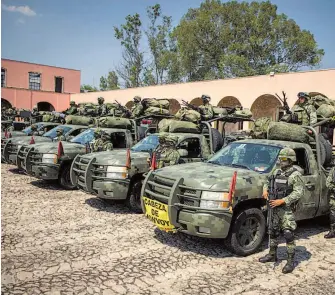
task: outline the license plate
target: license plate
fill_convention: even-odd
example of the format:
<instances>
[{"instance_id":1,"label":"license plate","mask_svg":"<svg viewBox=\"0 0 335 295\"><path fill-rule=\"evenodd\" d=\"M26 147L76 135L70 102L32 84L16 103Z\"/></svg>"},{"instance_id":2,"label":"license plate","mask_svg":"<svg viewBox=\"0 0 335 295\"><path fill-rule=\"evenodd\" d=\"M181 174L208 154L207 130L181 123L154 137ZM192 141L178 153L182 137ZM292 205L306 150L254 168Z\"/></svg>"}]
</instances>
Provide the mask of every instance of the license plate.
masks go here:
<instances>
[{"instance_id":1,"label":"license plate","mask_svg":"<svg viewBox=\"0 0 335 295\"><path fill-rule=\"evenodd\" d=\"M161 230L169 232L175 232L176 228L172 225L169 219L168 210L168 205L162 203L155 200L153 200L143 196L143 199L145 207L145 216L150 220Z\"/></svg>"}]
</instances>

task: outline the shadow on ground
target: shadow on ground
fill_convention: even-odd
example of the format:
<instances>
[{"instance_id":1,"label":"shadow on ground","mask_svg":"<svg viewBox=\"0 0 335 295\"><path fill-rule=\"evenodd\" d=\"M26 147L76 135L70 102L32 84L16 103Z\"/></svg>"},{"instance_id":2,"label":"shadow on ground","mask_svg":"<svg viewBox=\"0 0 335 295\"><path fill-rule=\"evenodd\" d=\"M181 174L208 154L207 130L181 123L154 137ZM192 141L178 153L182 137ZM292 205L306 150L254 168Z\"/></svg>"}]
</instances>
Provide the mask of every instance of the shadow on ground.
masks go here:
<instances>
[{"instance_id":1,"label":"shadow on ground","mask_svg":"<svg viewBox=\"0 0 335 295\"><path fill-rule=\"evenodd\" d=\"M96 197L85 199L85 203L93 208L99 210L97 211L102 211L111 213L124 214L136 214L137 216L137 213L132 212L126 205L124 201L113 201L100 199Z\"/></svg>"},{"instance_id":2,"label":"shadow on ground","mask_svg":"<svg viewBox=\"0 0 335 295\"><path fill-rule=\"evenodd\" d=\"M57 180L34 180L30 182L30 184L36 187L44 189L47 189L60 191L64 191L64 187L63 189L58 183ZM69 191L71 191L70 189Z\"/></svg>"},{"instance_id":3,"label":"shadow on ground","mask_svg":"<svg viewBox=\"0 0 335 295\"><path fill-rule=\"evenodd\" d=\"M14 174L21 175L26 175L26 173L24 171L17 168L11 168L9 169L8 170L8 171Z\"/></svg>"}]
</instances>

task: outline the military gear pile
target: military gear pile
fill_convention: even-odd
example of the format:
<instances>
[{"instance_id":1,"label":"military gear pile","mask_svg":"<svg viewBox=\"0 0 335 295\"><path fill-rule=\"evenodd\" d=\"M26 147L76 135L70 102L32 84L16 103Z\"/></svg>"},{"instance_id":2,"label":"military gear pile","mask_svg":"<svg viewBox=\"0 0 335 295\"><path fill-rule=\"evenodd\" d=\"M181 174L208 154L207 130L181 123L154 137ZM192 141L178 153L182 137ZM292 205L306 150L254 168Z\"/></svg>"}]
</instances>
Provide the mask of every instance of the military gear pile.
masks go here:
<instances>
[{"instance_id":1,"label":"military gear pile","mask_svg":"<svg viewBox=\"0 0 335 295\"><path fill-rule=\"evenodd\" d=\"M273 140L293 141L294 142L309 143L309 137L304 128L299 125L289 123L281 122L271 122L269 125L267 133L267 138Z\"/></svg>"},{"instance_id":2,"label":"military gear pile","mask_svg":"<svg viewBox=\"0 0 335 295\"><path fill-rule=\"evenodd\" d=\"M98 124L100 127L111 128L115 128L126 129L131 127L131 125L132 125L130 120L126 118L112 117L102 117L98 119Z\"/></svg>"},{"instance_id":3,"label":"military gear pile","mask_svg":"<svg viewBox=\"0 0 335 295\"><path fill-rule=\"evenodd\" d=\"M335 116L335 107L333 105L323 104L316 110L317 116L324 118L330 118L334 116Z\"/></svg>"},{"instance_id":4,"label":"military gear pile","mask_svg":"<svg viewBox=\"0 0 335 295\"><path fill-rule=\"evenodd\" d=\"M187 121L192 122L196 124L200 122L201 118L201 117L200 113L194 110L190 110L185 108L181 108L175 115L175 118L182 121Z\"/></svg>"},{"instance_id":5,"label":"military gear pile","mask_svg":"<svg viewBox=\"0 0 335 295\"><path fill-rule=\"evenodd\" d=\"M267 132L270 122L272 121L271 118L267 117L262 117L255 120L254 125L252 129L252 137L258 139L266 139L267 137Z\"/></svg>"},{"instance_id":6,"label":"military gear pile","mask_svg":"<svg viewBox=\"0 0 335 295\"><path fill-rule=\"evenodd\" d=\"M169 100L165 99L147 98L143 99L141 104L143 108L141 111L145 116L156 115L169 115L169 108L170 104ZM134 115L138 116L141 114L136 114Z\"/></svg>"},{"instance_id":7,"label":"military gear pile","mask_svg":"<svg viewBox=\"0 0 335 295\"><path fill-rule=\"evenodd\" d=\"M95 124L96 121L95 118L88 117L84 116L71 115L67 115L65 119L66 124L70 124L79 125L88 126L94 124Z\"/></svg>"}]
</instances>

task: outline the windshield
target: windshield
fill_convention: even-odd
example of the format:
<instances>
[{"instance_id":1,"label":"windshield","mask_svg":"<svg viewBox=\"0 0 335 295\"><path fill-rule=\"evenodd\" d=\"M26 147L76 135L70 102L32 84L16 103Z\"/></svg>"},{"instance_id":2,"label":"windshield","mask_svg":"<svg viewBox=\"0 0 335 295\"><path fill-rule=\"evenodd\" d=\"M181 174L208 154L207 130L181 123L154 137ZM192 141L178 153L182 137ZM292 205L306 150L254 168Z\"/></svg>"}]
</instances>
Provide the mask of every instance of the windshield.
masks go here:
<instances>
[{"instance_id":1,"label":"windshield","mask_svg":"<svg viewBox=\"0 0 335 295\"><path fill-rule=\"evenodd\" d=\"M84 145L87 143L91 142L94 138L94 130L92 129L88 129L71 139L70 142L77 143Z\"/></svg>"},{"instance_id":2,"label":"windshield","mask_svg":"<svg viewBox=\"0 0 335 295\"><path fill-rule=\"evenodd\" d=\"M271 171L273 167L276 163L278 154L281 148L273 146L260 144L234 142L230 144L218 152L209 159L207 163L212 163L217 165L228 166L236 167L256 171L262 173L267 173Z\"/></svg>"},{"instance_id":3,"label":"windshield","mask_svg":"<svg viewBox=\"0 0 335 295\"><path fill-rule=\"evenodd\" d=\"M23 132L27 134L31 133L31 126L28 127L22 130ZM36 126L37 124L37 130L41 130L40 129L43 125L40 123L35 123Z\"/></svg>"},{"instance_id":4,"label":"windshield","mask_svg":"<svg viewBox=\"0 0 335 295\"><path fill-rule=\"evenodd\" d=\"M132 151L143 152L150 152L157 147L159 143L158 136L159 135L149 135L143 139L131 148Z\"/></svg>"},{"instance_id":5,"label":"windshield","mask_svg":"<svg viewBox=\"0 0 335 295\"><path fill-rule=\"evenodd\" d=\"M43 135L44 137L55 138L57 135L56 131L59 129L62 129L63 131L63 135L64 135L70 131L73 128L69 126L65 126L59 125L61 126L58 126L50 130L44 134Z\"/></svg>"}]
</instances>

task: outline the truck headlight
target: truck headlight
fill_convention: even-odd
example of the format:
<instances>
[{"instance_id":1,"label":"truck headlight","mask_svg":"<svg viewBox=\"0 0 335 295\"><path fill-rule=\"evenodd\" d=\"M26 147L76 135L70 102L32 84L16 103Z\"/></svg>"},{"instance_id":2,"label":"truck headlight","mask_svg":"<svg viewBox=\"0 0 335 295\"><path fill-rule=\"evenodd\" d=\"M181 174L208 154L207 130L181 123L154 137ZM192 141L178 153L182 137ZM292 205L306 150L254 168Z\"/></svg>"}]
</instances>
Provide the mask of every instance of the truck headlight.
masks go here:
<instances>
[{"instance_id":1,"label":"truck headlight","mask_svg":"<svg viewBox=\"0 0 335 295\"><path fill-rule=\"evenodd\" d=\"M43 154L42 157L42 163L46 163L57 164L57 155L55 154Z\"/></svg>"},{"instance_id":2,"label":"truck headlight","mask_svg":"<svg viewBox=\"0 0 335 295\"><path fill-rule=\"evenodd\" d=\"M119 167L111 166L107 166L107 171L106 176L107 178L116 179L126 179L128 176L127 168L125 167Z\"/></svg>"},{"instance_id":3,"label":"truck headlight","mask_svg":"<svg viewBox=\"0 0 335 295\"><path fill-rule=\"evenodd\" d=\"M201 197L200 208L210 209L214 209L229 208L229 204L228 193L218 192L203 191Z\"/></svg>"}]
</instances>

